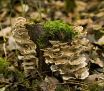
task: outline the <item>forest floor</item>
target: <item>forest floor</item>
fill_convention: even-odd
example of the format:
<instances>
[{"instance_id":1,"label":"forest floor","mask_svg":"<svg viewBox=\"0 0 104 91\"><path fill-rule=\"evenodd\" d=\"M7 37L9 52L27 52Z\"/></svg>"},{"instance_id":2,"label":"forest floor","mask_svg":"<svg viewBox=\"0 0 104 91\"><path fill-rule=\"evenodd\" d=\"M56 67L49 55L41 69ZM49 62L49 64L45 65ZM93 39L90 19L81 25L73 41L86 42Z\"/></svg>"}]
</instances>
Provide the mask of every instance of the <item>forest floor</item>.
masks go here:
<instances>
[{"instance_id":1,"label":"forest floor","mask_svg":"<svg viewBox=\"0 0 104 91\"><path fill-rule=\"evenodd\" d=\"M0 91L104 91L104 0L0 0ZM72 37L74 33L76 34L74 38L70 39L68 33ZM48 31L45 32L45 28ZM42 37L45 40L41 40ZM48 32L50 30L53 32ZM48 35L43 35L46 33ZM63 42L64 38L66 40Z\"/></svg>"}]
</instances>

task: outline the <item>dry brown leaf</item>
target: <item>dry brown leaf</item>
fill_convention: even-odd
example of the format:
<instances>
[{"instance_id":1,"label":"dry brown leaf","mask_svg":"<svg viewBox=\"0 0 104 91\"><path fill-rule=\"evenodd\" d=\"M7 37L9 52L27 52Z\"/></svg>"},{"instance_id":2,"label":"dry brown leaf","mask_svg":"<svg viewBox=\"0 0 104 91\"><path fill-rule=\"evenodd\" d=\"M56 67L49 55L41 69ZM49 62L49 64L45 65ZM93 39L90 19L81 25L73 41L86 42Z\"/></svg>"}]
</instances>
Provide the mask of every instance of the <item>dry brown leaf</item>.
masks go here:
<instances>
[{"instance_id":1,"label":"dry brown leaf","mask_svg":"<svg viewBox=\"0 0 104 91\"><path fill-rule=\"evenodd\" d=\"M11 34L11 27L7 27L3 29L0 31L0 37L9 38Z\"/></svg>"},{"instance_id":2,"label":"dry brown leaf","mask_svg":"<svg viewBox=\"0 0 104 91\"><path fill-rule=\"evenodd\" d=\"M58 80L57 79L53 77L48 77L48 75L42 83L41 83L40 87L41 87L43 91L55 91L56 87L58 83Z\"/></svg>"}]
</instances>

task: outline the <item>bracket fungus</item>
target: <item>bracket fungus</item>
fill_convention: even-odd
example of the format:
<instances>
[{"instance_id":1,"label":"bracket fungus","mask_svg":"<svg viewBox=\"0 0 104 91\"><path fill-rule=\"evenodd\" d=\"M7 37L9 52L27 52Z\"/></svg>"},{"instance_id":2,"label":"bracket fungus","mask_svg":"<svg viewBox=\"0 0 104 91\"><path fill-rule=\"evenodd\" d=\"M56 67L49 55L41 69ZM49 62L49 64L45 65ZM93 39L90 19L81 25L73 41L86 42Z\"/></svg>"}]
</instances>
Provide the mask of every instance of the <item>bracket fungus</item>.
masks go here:
<instances>
[{"instance_id":1,"label":"bracket fungus","mask_svg":"<svg viewBox=\"0 0 104 91\"><path fill-rule=\"evenodd\" d=\"M26 19L22 17L18 17L17 19L16 17L15 24L14 22L13 27L12 34L17 46L19 46L15 49L20 52L17 54L18 58L18 59L23 61L22 65L24 69L24 72L26 76L30 75L30 73L34 72L34 69L36 73L36 68L34 67L36 67L38 62L38 58L36 56L36 45L31 39L30 41L30 36L28 35L28 31L30 31L26 29L25 24L27 24L27 23Z\"/></svg>"},{"instance_id":2,"label":"bracket fungus","mask_svg":"<svg viewBox=\"0 0 104 91\"><path fill-rule=\"evenodd\" d=\"M88 77L89 73L87 66L88 64L88 60L86 56L87 55L81 54L77 54L76 56L76 53L71 49L72 47L65 42L66 43L63 43L59 41L51 41L49 42L53 45L52 46L51 48L46 48L42 51L44 51L45 62L48 64L52 64L51 66L51 70L54 72L60 72L60 73L62 76L63 80L69 80L71 78L71 74L73 74L73 77L76 79L86 79L84 78Z\"/></svg>"},{"instance_id":3,"label":"bracket fungus","mask_svg":"<svg viewBox=\"0 0 104 91\"><path fill-rule=\"evenodd\" d=\"M61 21L49 21L43 24L30 24L23 18L24 19L21 18L17 19L17 23L13 25L13 32L12 30L13 37L15 40L17 47L18 52L19 50L18 59L23 61L22 66L23 64L24 71L26 75L27 75L31 74L29 73L35 71L35 67L37 66L41 69L42 66L44 66L44 63L42 62L45 62L45 65L48 65L48 68L50 66L51 71L55 73L59 73L64 81L67 81L73 78L74 79L86 79L89 75L89 69L88 64L90 60L89 55L89 50L90 52L93 46L90 42L86 37L86 31L83 31L83 27L79 26L76 27L76 26L69 25ZM40 55L39 53L43 52ZM21 25L21 21L23 21L22 23ZM20 20L20 24L19 22ZM40 65L41 63L41 67ZM38 54L38 57L37 55Z\"/></svg>"},{"instance_id":4,"label":"bracket fungus","mask_svg":"<svg viewBox=\"0 0 104 91\"><path fill-rule=\"evenodd\" d=\"M90 46L89 43L89 42L85 37L86 33L83 33L83 27L79 26L77 27L65 24L62 21L61 23L58 21L50 21L47 23L45 23L44 28L45 30L43 31L49 32L45 34L50 34L46 36L49 36L51 35L51 38L49 37L49 42L51 45L51 46L40 49L44 52L43 56L45 57L45 63L47 64L51 64L50 69L51 67L52 72L59 72L62 77L64 81L67 80L71 79L69 78L79 79L83 79L87 78L89 74L89 70L87 66L88 64L89 59L88 58L86 54L86 53L82 52L88 50L88 48L86 48L86 45ZM75 37L75 39L73 35L76 35ZM77 35L78 34L80 33L82 34L78 35ZM72 40L73 38L73 41L70 40Z\"/></svg>"}]
</instances>

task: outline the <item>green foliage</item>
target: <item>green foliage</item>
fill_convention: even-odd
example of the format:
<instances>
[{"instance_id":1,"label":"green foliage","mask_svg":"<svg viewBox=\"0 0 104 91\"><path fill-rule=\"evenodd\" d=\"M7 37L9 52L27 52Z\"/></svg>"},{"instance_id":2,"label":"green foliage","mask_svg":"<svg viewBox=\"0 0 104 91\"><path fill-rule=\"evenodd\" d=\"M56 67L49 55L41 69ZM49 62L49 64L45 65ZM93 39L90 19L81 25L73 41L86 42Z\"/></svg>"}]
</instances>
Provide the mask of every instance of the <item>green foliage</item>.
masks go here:
<instances>
[{"instance_id":1,"label":"green foliage","mask_svg":"<svg viewBox=\"0 0 104 91\"><path fill-rule=\"evenodd\" d=\"M6 70L9 65L9 63L7 62L8 61L0 57L0 73L2 73Z\"/></svg>"},{"instance_id":2,"label":"green foliage","mask_svg":"<svg viewBox=\"0 0 104 91\"><path fill-rule=\"evenodd\" d=\"M76 6L75 0L65 0L65 6L67 11L72 12L73 12Z\"/></svg>"},{"instance_id":3,"label":"green foliage","mask_svg":"<svg viewBox=\"0 0 104 91\"><path fill-rule=\"evenodd\" d=\"M41 48L45 47L48 42L46 41L50 40L54 40L67 41L67 42L71 40L72 40L72 39L75 34L73 31L73 30L72 26L67 24L62 21L58 20L54 20L56 21L47 21L46 24L45 22L43 26L44 32L39 38L37 41L37 42Z\"/></svg>"},{"instance_id":4,"label":"green foliage","mask_svg":"<svg viewBox=\"0 0 104 91\"><path fill-rule=\"evenodd\" d=\"M94 31L95 39L97 39L101 38L104 34L104 29L102 28L103 29L95 30Z\"/></svg>"},{"instance_id":5,"label":"green foliage","mask_svg":"<svg viewBox=\"0 0 104 91\"><path fill-rule=\"evenodd\" d=\"M69 33L72 32L72 27L71 26L67 24L62 21L58 20L54 20L56 21L47 21L44 25L45 32L46 30L48 32L52 35L53 35L57 32L63 32L61 31ZM52 32L49 32L50 30Z\"/></svg>"},{"instance_id":6,"label":"green foliage","mask_svg":"<svg viewBox=\"0 0 104 91\"><path fill-rule=\"evenodd\" d=\"M63 86L59 85L59 87L58 85L55 91L68 91L68 88L66 88Z\"/></svg>"},{"instance_id":7,"label":"green foliage","mask_svg":"<svg viewBox=\"0 0 104 91\"><path fill-rule=\"evenodd\" d=\"M97 84L93 84L95 85L89 86L89 90L92 91L103 91L104 90L104 86L101 86Z\"/></svg>"}]
</instances>

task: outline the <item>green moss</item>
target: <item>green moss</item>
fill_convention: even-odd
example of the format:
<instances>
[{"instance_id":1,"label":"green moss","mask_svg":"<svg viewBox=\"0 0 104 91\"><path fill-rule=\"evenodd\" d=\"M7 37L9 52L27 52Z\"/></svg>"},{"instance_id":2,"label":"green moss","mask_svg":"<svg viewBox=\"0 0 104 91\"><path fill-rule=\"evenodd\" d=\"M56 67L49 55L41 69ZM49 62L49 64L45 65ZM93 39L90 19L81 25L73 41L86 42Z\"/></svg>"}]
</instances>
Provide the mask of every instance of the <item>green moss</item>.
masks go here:
<instances>
[{"instance_id":1,"label":"green moss","mask_svg":"<svg viewBox=\"0 0 104 91\"><path fill-rule=\"evenodd\" d=\"M54 40L65 41L69 42L68 41L72 40L72 39L75 34L73 31L73 30L72 26L67 24L62 21L58 20L54 20L56 21L47 21L47 22L43 24L43 28L44 32L41 36L40 34L39 40L38 38L37 42L41 48L45 47L46 45L47 43L48 45L48 40Z\"/></svg>"},{"instance_id":2,"label":"green moss","mask_svg":"<svg viewBox=\"0 0 104 91\"><path fill-rule=\"evenodd\" d=\"M71 26L67 24L62 21L58 20L54 21L49 21L45 23L43 27L44 27L45 31L52 35L53 35L58 32L61 32L72 33L72 26Z\"/></svg>"},{"instance_id":3,"label":"green moss","mask_svg":"<svg viewBox=\"0 0 104 91\"><path fill-rule=\"evenodd\" d=\"M104 34L104 29L99 29L101 30L94 30L95 39L97 40L103 36Z\"/></svg>"},{"instance_id":4,"label":"green moss","mask_svg":"<svg viewBox=\"0 0 104 91\"><path fill-rule=\"evenodd\" d=\"M6 60L0 57L0 73L3 73L7 68L9 64Z\"/></svg>"},{"instance_id":5,"label":"green moss","mask_svg":"<svg viewBox=\"0 0 104 91\"><path fill-rule=\"evenodd\" d=\"M67 86L67 88L63 86L59 86L61 85L57 86L56 90L54 91L69 91L68 88Z\"/></svg>"},{"instance_id":6,"label":"green moss","mask_svg":"<svg viewBox=\"0 0 104 91\"><path fill-rule=\"evenodd\" d=\"M104 90L104 86L101 86L97 84L93 84L95 85L89 86L89 90L92 91L103 91Z\"/></svg>"}]
</instances>

